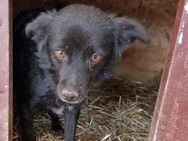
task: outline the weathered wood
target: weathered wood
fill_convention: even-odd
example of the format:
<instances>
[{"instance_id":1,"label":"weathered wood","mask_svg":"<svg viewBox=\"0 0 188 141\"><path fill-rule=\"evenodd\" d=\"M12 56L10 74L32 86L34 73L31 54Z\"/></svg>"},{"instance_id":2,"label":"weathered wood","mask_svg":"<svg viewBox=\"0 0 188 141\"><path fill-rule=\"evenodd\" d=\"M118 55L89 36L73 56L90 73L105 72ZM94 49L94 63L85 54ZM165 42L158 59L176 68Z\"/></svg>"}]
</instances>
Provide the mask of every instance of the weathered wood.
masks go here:
<instances>
[{"instance_id":1,"label":"weathered wood","mask_svg":"<svg viewBox=\"0 0 188 141\"><path fill-rule=\"evenodd\" d=\"M12 101L12 76L12 66L10 62L12 62L11 60L12 56L11 39L11 33L10 28L11 30L10 12L9 7L10 9L10 1L8 0L1 0L0 3L0 141L9 141L11 137L11 128L8 128L12 126Z\"/></svg>"},{"instance_id":2,"label":"weathered wood","mask_svg":"<svg viewBox=\"0 0 188 141\"><path fill-rule=\"evenodd\" d=\"M188 105L188 39L187 41L188 35L188 0L180 0L179 3L177 14L175 21L174 30L173 35L171 41L171 46L169 54L166 61L166 65L164 70L158 95L158 97L155 109L151 128L150 133L149 141L184 141L188 140L188 109L187 111Z\"/></svg>"}]
</instances>

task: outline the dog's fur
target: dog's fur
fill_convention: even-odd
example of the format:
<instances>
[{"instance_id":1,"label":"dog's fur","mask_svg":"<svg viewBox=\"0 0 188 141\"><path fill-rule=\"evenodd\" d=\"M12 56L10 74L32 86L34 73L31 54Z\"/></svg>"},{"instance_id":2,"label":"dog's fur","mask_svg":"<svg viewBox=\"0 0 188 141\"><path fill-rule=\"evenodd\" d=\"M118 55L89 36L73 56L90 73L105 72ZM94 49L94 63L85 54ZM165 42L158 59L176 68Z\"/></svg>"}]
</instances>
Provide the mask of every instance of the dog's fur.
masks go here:
<instances>
[{"instance_id":1,"label":"dog's fur","mask_svg":"<svg viewBox=\"0 0 188 141\"><path fill-rule=\"evenodd\" d=\"M95 7L77 4L76 4L65 7L59 11L42 11L38 10L25 12L19 15L14 21L14 90L19 110L22 132L22 137L24 141L35 141L36 139L34 134L33 121L33 115L39 111L48 111L52 118L52 126L55 131L61 128L61 127L58 121L58 115L65 113L66 118L65 123L65 135L66 141L73 141L75 137L75 129L78 118L79 117L80 105L87 97L88 90L91 88L94 83L108 78L111 74L122 54L124 50L128 48L130 44L136 39L146 42L148 41L148 37L142 25L135 21L122 17L117 17L114 15L106 13ZM55 51L63 51L65 55L63 61L55 55ZM91 57L95 54L100 55L100 59L96 62L92 62ZM71 98L68 100L65 98L64 91L69 95L78 96L75 98Z\"/></svg>"}]
</instances>

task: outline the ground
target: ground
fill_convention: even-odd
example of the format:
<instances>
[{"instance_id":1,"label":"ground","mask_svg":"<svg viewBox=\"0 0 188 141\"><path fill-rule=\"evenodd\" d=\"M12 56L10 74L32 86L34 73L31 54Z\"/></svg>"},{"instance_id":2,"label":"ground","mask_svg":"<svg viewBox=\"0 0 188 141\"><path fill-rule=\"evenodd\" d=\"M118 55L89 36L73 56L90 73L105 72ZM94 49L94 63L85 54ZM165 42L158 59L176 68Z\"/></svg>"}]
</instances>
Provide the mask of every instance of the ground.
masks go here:
<instances>
[{"instance_id":1,"label":"ground","mask_svg":"<svg viewBox=\"0 0 188 141\"><path fill-rule=\"evenodd\" d=\"M146 87L142 82L136 81L132 81L126 78L120 77L116 77L104 82L105 83L90 91L88 100L83 106L80 117L79 122L77 126L77 140L80 141L147 141L148 136L153 112L156 98L157 91L158 87L156 85L153 87ZM43 114L35 117L35 126L37 134L39 141L63 141L63 133L56 133L51 130L50 122L49 118L47 114ZM18 132L19 123L15 124L14 141L19 141L19 130ZM61 119L62 125L63 123L63 119Z\"/></svg>"}]
</instances>

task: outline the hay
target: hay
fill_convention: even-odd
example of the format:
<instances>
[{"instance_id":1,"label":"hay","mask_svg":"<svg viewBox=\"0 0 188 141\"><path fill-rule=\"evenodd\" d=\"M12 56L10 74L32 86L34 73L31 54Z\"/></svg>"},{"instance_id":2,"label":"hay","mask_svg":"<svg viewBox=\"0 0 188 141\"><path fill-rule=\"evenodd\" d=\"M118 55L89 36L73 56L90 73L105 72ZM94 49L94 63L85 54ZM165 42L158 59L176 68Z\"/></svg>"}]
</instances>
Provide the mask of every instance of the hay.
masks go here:
<instances>
[{"instance_id":1,"label":"hay","mask_svg":"<svg viewBox=\"0 0 188 141\"><path fill-rule=\"evenodd\" d=\"M131 81L124 78L113 78L105 82L100 88L96 88L90 91L88 101L87 99L87 104L83 105L79 121L77 127L77 132L76 136L78 141L146 141L148 137L152 116L153 111L156 97L157 89L156 87L145 87L141 82ZM35 124L37 135L39 141L63 141L63 133L56 133L51 130L50 121L48 115L44 115L40 116L37 116L35 120ZM17 128L15 128L14 141L20 141L19 133ZM63 119L61 119L62 125L63 123Z\"/></svg>"}]
</instances>

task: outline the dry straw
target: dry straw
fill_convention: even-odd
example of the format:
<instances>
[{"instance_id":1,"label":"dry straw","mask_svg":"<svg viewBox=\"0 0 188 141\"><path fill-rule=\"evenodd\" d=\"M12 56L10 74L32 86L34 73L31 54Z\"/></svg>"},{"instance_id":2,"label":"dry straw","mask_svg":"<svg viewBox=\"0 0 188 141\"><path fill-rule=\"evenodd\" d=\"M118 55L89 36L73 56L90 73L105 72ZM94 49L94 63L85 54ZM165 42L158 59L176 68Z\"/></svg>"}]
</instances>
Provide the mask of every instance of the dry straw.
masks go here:
<instances>
[{"instance_id":1,"label":"dry straw","mask_svg":"<svg viewBox=\"0 0 188 141\"><path fill-rule=\"evenodd\" d=\"M141 82L135 81L131 81L124 78L119 77L117 78L113 78L105 82L99 87L94 89L90 91L88 100L82 107L81 115L77 127L77 141L147 141L149 131L154 107L156 98L157 88L144 86ZM56 133L51 130L50 121L48 115L44 114L36 117L35 121L35 125L39 141L63 141L63 133L60 132ZM15 125L14 140L19 141L18 123ZM63 125L63 117L61 121Z\"/></svg>"}]
</instances>

